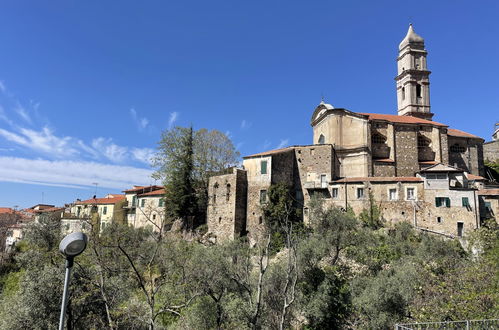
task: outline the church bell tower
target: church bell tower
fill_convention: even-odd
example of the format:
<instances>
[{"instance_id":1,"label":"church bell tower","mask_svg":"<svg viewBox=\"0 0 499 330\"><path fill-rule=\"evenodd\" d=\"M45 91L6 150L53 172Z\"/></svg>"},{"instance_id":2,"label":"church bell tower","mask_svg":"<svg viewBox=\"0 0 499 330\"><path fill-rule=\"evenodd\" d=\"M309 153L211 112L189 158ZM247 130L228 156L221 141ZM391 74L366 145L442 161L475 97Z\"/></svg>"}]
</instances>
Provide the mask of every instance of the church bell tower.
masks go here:
<instances>
[{"instance_id":1,"label":"church bell tower","mask_svg":"<svg viewBox=\"0 0 499 330\"><path fill-rule=\"evenodd\" d=\"M397 59L398 70L398 74L396 78L397 90L398 115L412 116L430 120L432 119L433 115L430 110L429 89L429 76L431 72L427 70L427 59L426 61L427 52L424 46L424 39L420 36L416 34L411 23L405 37L399 45L399 55Z\"/></svg>"}]
</instances>

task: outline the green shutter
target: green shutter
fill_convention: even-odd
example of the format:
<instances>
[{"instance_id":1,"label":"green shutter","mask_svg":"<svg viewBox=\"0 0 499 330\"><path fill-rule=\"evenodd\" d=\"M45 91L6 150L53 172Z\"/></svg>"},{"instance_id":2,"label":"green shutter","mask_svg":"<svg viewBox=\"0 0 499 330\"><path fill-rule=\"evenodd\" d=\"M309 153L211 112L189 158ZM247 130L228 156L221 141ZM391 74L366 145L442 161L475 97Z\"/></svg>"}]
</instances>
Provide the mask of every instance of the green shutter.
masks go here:
<instances>
[{"instance_id":1,"label":"green shutter","mask_svg":"<svg viewBox=\"0 0 499 330\"><path fill-rule=\"evenodd\" d=\"M441 205L441 199L438 197L435 198L435 203L436 207L440 207Z\"/></svg>"},{"instance_id":2,"label":"green shutter","mask_svg":"<svg viewBox=\"0 0 499 330\"><path fill-rule=\"evenodd\" d=\"M261 161L261 174L267 174L267 161Z\"/></svg>"},{"instance_id":3,"label":"green shutter","mask_svg":"<svg viewBox=\"0 0 499 330\"><path fill-rule=\"evenodd\" d=\"M450 200L451 199L447 197L446 200L446 207L448 207L448 209L451 205Z\"/></svg>"},{"instance_id":4,"label":"green shutter","mask_svg":"<svg viewBox=\"0 0 499 330\"><path fill-rule=\"evenodd\" d=\"M470 206L469 203L468 197L462 197L462 206L466 207Z\"/></svg>"}]
</instances>

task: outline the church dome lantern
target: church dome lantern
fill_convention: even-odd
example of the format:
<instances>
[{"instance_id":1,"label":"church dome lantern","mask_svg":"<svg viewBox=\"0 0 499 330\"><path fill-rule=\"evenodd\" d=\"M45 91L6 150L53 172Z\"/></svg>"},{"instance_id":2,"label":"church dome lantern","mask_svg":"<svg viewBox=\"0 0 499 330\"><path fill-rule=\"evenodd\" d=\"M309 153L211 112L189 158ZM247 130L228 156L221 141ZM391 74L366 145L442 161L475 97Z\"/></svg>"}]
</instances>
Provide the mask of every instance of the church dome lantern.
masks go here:
<instances>
[{"instance_id":1,"label":"church dome lantern","mask_svg":"<svg viewBox=\"0 0 499 330\"><path fill-rule=\"evenodd\" d=\"M422 46L424 47L424 40L422 37L415 33L413 26L410 23L408 31L405 37L401 42L399 45L399 49L401 50L408 45L411 44Z\"/></svg>"}]
</instances>

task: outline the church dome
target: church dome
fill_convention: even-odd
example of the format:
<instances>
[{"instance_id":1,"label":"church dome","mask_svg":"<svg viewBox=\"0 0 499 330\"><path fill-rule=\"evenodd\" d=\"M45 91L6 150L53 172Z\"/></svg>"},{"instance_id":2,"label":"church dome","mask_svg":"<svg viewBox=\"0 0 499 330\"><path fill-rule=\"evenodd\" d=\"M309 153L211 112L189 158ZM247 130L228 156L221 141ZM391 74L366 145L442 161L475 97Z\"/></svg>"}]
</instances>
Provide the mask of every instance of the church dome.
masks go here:
<instances>
[{"instance_id":1,"label":"church dome","mask_svg":"<svg viewBox=\"0 0 499 330\"><path fill-rule=\"evenodd\" d=\"M330 104L326 103L322 100L319 105L319 107L321 107L327 109L327 110L334 109L334 107Z\"/></svg>"},{"instance_id":2,"label":"church dome","mask_svg":"<svg viewBox=\"0 0 499 330\"><path fill-rule=\"evenodd\" d=\"M410 25L407 34L400 44L399 47L400 51L402 49L409 44L422 44L424 43L424 39L422 37L415 33L415 32L411 23Z\"/></svg>"},{"instance_id":3,"label":"church dome","mask_svg":"<svg viewBox=\"0 0 499 330\"><path fill-rule=\"evenodd\" d=\"M316 108L312 117L312 121L317 119L324 113L329 110L333 110L335 108L330 104L326 103L322 100L318 106Z\"/></svg>"}]
</instances>

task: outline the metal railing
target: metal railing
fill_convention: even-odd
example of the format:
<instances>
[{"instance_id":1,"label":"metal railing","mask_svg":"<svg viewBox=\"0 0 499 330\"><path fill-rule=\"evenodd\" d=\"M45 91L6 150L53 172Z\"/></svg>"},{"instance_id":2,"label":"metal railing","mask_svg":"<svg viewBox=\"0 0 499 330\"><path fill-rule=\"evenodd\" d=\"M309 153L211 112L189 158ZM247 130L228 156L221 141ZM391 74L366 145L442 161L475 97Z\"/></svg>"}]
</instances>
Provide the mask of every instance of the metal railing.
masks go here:
<instances>
[{"instance_id":1,"label":"metal railing","mask_svg":"<svg viewBox=\"0 0 499 330\"><path fill-rule=\"evenodd\" d=\"M395 324L395 330L419 330L442 329L451 330L455 329L476 330L481 329L499 329L499 319L490 319L486 320L468 320L458 321L436 322L417 323L401 324Z\"/></svg>"}]
</instances>

